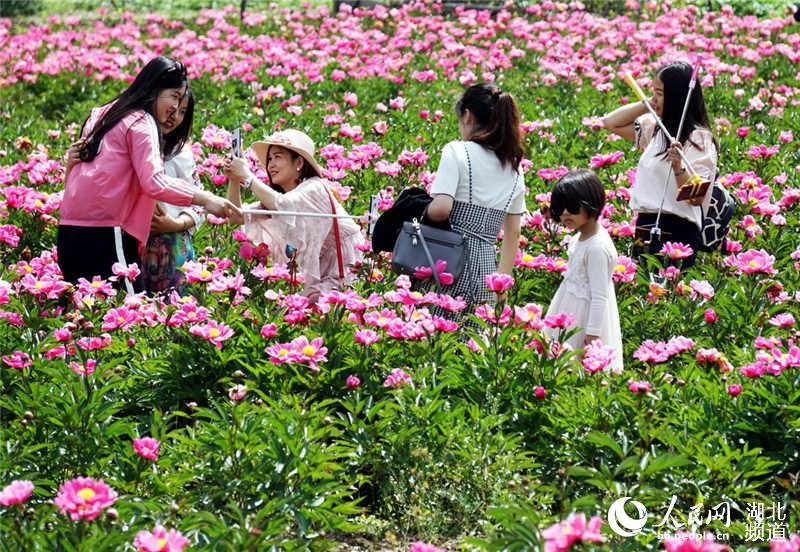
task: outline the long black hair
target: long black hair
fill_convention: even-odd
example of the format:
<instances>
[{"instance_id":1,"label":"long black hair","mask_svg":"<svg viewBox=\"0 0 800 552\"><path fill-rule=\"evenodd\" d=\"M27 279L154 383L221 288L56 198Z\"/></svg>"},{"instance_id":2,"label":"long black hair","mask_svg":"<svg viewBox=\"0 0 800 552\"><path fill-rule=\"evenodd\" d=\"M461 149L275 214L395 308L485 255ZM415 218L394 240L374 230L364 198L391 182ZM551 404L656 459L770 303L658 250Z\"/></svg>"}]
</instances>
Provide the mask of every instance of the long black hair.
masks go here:
<instances>
[{"instance_id":1,"label":"long black hair","mask_svg":"<svg viewBox=\"0 0 800 552\"><path fill-rule=\"evenodd\" d=\"M685 120L680 136L676 137L693 70L692 66L684 62L673 62L661 67L657 72L657 77L663 84L664 89L663 98L662 121L669 132L674 137L684 146L687 141L698 149L702 149L702 144L697 144L689 138L695 129L702 129L711 131L701 84L697 82L690 98ZM666 143L664 149L659 155L665 155L670 146ZM717 140L713 138L715 146L718 150Z\"/></svg>"},{"instance_id":2,"label":"long black hair","mask_svg":"<svg viewBox=\"0 0 800 552\"><path fill-rule=\"evenodd\" d=\"M509 165L517 171L524 154L520 124L520 116L518 107L513 97L496 86L491 84L484 83L470 86L457 102L456 109L459 117L463 116L466 110L470 111L476 119L478 128L476 133L469 139L491 150L496 154L502 165Z\"/></svg>"},{"instance_id":3,"label":"long black hair","mask_svg":"<svg viewBox=\"0 0 800 552\"><path fill-rule=\"evenodd\" d=\"M113 104L95 125L88 137L87 141L80 153L80 161L92 161L97 156L101 141L105 134L131 112L137 110L143 110L155 118L154 109L156 100L162 89L181 88L187 85L187 75L185 66L180 62L164 56L158 56L146 64L129 87L113 100ZM161 131L157 123L159 141L161 144Z\"/></svg>"},{"instance_id":4,"label":"long black hair","mask_svg":"<svg viewBox=\"0 0 800 552\"><path fill-rule=\"evenodd\" d=\"M193 123L194 101L194 97L190 87L187 86L186 92L184 96L187 100L187 106L185 115L180 125L164 136L163 143L163 148L164 158L168 159L176 155L181 152L190 135Z\"/></svg>"}]
</instances>

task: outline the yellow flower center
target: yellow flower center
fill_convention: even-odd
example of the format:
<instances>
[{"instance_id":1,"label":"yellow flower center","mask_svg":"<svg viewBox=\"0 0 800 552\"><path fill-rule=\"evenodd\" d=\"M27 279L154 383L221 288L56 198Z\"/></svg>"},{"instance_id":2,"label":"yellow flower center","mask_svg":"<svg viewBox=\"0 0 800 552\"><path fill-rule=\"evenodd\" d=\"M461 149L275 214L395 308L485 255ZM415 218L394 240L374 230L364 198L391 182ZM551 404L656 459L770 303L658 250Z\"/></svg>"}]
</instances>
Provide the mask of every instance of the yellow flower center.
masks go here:
<instances>
[{"instance_id":1,"label":"yellow flower center","mask_svg":"<svg viewBox=\"0 0 800 552\"><path fill-rule=\"evenodd\" d=\"M220 333L220 332L218 329L214 328L212 328L209 333L211 336L211 337L215 338L219 337Z\"/></svg>"},{"instance_id":2,"label":"yellow flower center","mask_svg":"<svg viewBox=\"0 0 800 552\"><path fill-rule=\"evenodd\" d=\"M45 286L44 285L43 282L41 282L37 281L34 286L36 290L37 289L40 289Z\"/></svg>"},{"instance_id":3,"label":"yellow flower center","mask_svg":"<svg viewBox=\"0 0 800 552\"><path fill-rule=\"evenodd\" d=\"M101 283L98 281L93 281L91 284L92 287L95 288L95 289L100 287Z\"/></svg>"},{"instance_id":4,"label":"yellow flower center","mask_svg":"<svg viewBox=\"0 0 800 552\"><path fill-rule=\"evenodd\" d=\"M534 258L532 255L528 254L524 254L522 257L522 261L527 263L532 262Z\"/></svg>"},{"instance_id":5,"label":"yellow flower center","mask_svg":"<svg viewBox=\"0 0 800 552\"><path fill-rule=\"evenodd\" d=\"M560 267L561 267L565 265L565 261L563 260L559 260L555 262L555 266Z\"/></svg>"},{"instance_id":6,"label":"yellow flower center","mask_svg":"<svg viewBox=\"0 0 800 552\"><path fill-rule=\"evenodd\" d=\"M207 270L203 270L201 273L201 277L206 278L211 277L211 272L210 272Z\"/></svg>"},{"instance_id":7,"label":"yellow flower center","mask_svg":"<svg viewBox=\"0 0 800 552\"><path fill-rule=\"evenodd\" d=\"M626 269L625 265L621 264L617 264L614 269L615 272L618 273L623 273L627 270Z\"/></svg>"},{"instance_id":8,"label":"yellow flower center","mask_svg":"<svg viewBox=\"0 0 800 552\"><path fill-rule=\"evenodd\" d=\"M157 541L159 549L163 549L166 545L167 543L167 539L163 538L161 538Z\"/></svg>"},{"instance_id":9,"label":"yellow flower center","mask_svg":"<svg viewBox=\"0 0 800 552\"><path fill-rule=\"evenodd\" d=\"M286 348L283 348L278 351L278 355L279 357L283 357L287 356L289 352Z\"/></svg>"},{"instance_id":10,"label":"yellow flower center","mask_svg":"<svg viewBox=\"0 0 800 552\"><path fill-rule=\"evenodd\" d=\"M125 321L124 317L120 316L117 317L117 322L120 323L124 323Z\"/></svg>"},{"instance_id":11,"label":"yellow flower center","mask_svg":"<svg viewBox=\"0 0 800 552\"><path fill-rule=\"evenodd\" d=\"M749 261L748 265L753 268L757 266L757 262L754 260L750 260L752 261Z\"/></svg>"},{"instance_id":12,"label":"yellow flower center","mask_svg":"<svg viewBox=\"0 0 800 552\"><path fill-rule=\"evenodd\" d=\"M304 355L308 356L312 356L318 351L315 347L311 345L306 345L308 346L303 347L302 352Z\"/></svg>"},{"instance_id":13,"label":"yellow flower center","mask_svg":"<svg viewBox=\"0 0 800 552\"><path fill-rule=\"evenodd\" d=\"M79 497L85 501L91 500L96 495L95 491L90 488L83 488L76 493Z\"/></svg>"},{"instance_id":14,"label":"yellow flower center","mask_svg":"<svg viewBox=\"0 0 800 552\"><path fill-rule=\"evenodd\" d=\"M389 320L388 319L382 316L380 318L379 316L378 323L381 324L385 323Z\"/></svg>"}]
</instances>

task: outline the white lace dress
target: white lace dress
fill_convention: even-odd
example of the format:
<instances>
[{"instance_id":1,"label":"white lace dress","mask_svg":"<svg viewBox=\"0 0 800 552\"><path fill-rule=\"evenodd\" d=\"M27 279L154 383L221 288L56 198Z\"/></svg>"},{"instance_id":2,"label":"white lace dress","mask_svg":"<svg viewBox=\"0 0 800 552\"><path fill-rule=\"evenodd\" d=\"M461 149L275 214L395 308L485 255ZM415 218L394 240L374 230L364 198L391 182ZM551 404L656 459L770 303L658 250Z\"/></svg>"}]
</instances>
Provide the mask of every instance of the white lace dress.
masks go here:
<instances>
[{"instance_id":1,"label":"white lace dress","mask_svg":"<svg viewBox=\"0 0 800 552\"><path fill-rule=\"evenodd\" d=\"M568 246L569 262L563 279L549 307L547 314L568 313L575 317L579 331L566 341L573 349L582 348L585 335L597 335L606 346L612 347L618 352L610 369L617 371L622 370L622 362L623 354L619 316L612 276L617 260L617 252L610 237L604 228L600 227L595 235L584 241L580 241L578 232L571 239ZM558 337L558 330L548 330L551 337Z\"/></svg>"}]
</instances>

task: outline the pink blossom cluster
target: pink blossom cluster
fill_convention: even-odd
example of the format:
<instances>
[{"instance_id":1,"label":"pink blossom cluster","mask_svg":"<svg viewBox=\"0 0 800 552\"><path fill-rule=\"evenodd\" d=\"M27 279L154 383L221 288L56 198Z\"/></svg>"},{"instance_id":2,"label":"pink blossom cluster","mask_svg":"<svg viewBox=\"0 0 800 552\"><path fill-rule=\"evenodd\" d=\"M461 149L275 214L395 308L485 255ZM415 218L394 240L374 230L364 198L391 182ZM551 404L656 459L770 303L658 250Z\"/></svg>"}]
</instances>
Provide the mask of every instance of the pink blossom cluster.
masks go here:
<instances>
[{"instance_id":1,"label":"pink blossom cluster","mask_svg":"<svg viewBox=\"0 0 800 552\"><path fill-rule=\"evenodd\" d=\"M326 361L327 347L323 346L323 337L314 338L310 342L306 336L301 336L288 343L276 343L267 347L265 351L269 357L270 361L276 364L292 363L307 364L314 374L320 371L319 363Z\"/></svg>"},{"instance_id":2,"label":"pink blossom cluster","mask_svg":"<svg viewBox=\"0 0 800 552\"><path fill-rule=\"evenodd\" d=\"M662 363L667 361L674 356L689 350L694 347L694 340L683 336L678 336L670 339L666 342L657 342L650 340L646 340L633 354L634 358L646 363Z\"/></svg>"},{"instance_id":3,"label":"pink blossom cluster","mask_svg":"<svg viewBox=\"0 0 800 552\"><path fill-rule=\"evenodd\" d=\"M593 516L587 521L585 514L571 514L568 518L553 525L542 531L541 535L545 541L544 551L549 552L561 552L569 550L574 544L582 542L591 543L597 543L606 541L600 532L603 522L599 516Z\"/></svg>"}]
</instances>

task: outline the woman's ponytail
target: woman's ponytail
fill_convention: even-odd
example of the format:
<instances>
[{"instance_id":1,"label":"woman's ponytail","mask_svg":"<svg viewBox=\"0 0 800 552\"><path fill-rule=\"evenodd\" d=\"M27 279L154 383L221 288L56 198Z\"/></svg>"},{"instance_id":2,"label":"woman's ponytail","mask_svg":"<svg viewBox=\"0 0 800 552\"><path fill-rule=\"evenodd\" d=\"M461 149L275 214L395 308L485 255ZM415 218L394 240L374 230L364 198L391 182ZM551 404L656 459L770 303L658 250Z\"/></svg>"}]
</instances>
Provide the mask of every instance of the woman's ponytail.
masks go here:
<instances>
[{"instance_id":1,"label":"woman's ponytail","mask_svg":"<svg viewBox=\"0 0 800 552\"><path fill-rule=\"evenodd\" d=\"M524 155L520 125L520 113L513 96L493 85L487 84L480 84L469 87L457 104L458 115L462 116L465 110L469 110L473 115L478 127L471 140L493 151L503 165L509 165L516 171Z\"/></svg>"}]
</instances>

